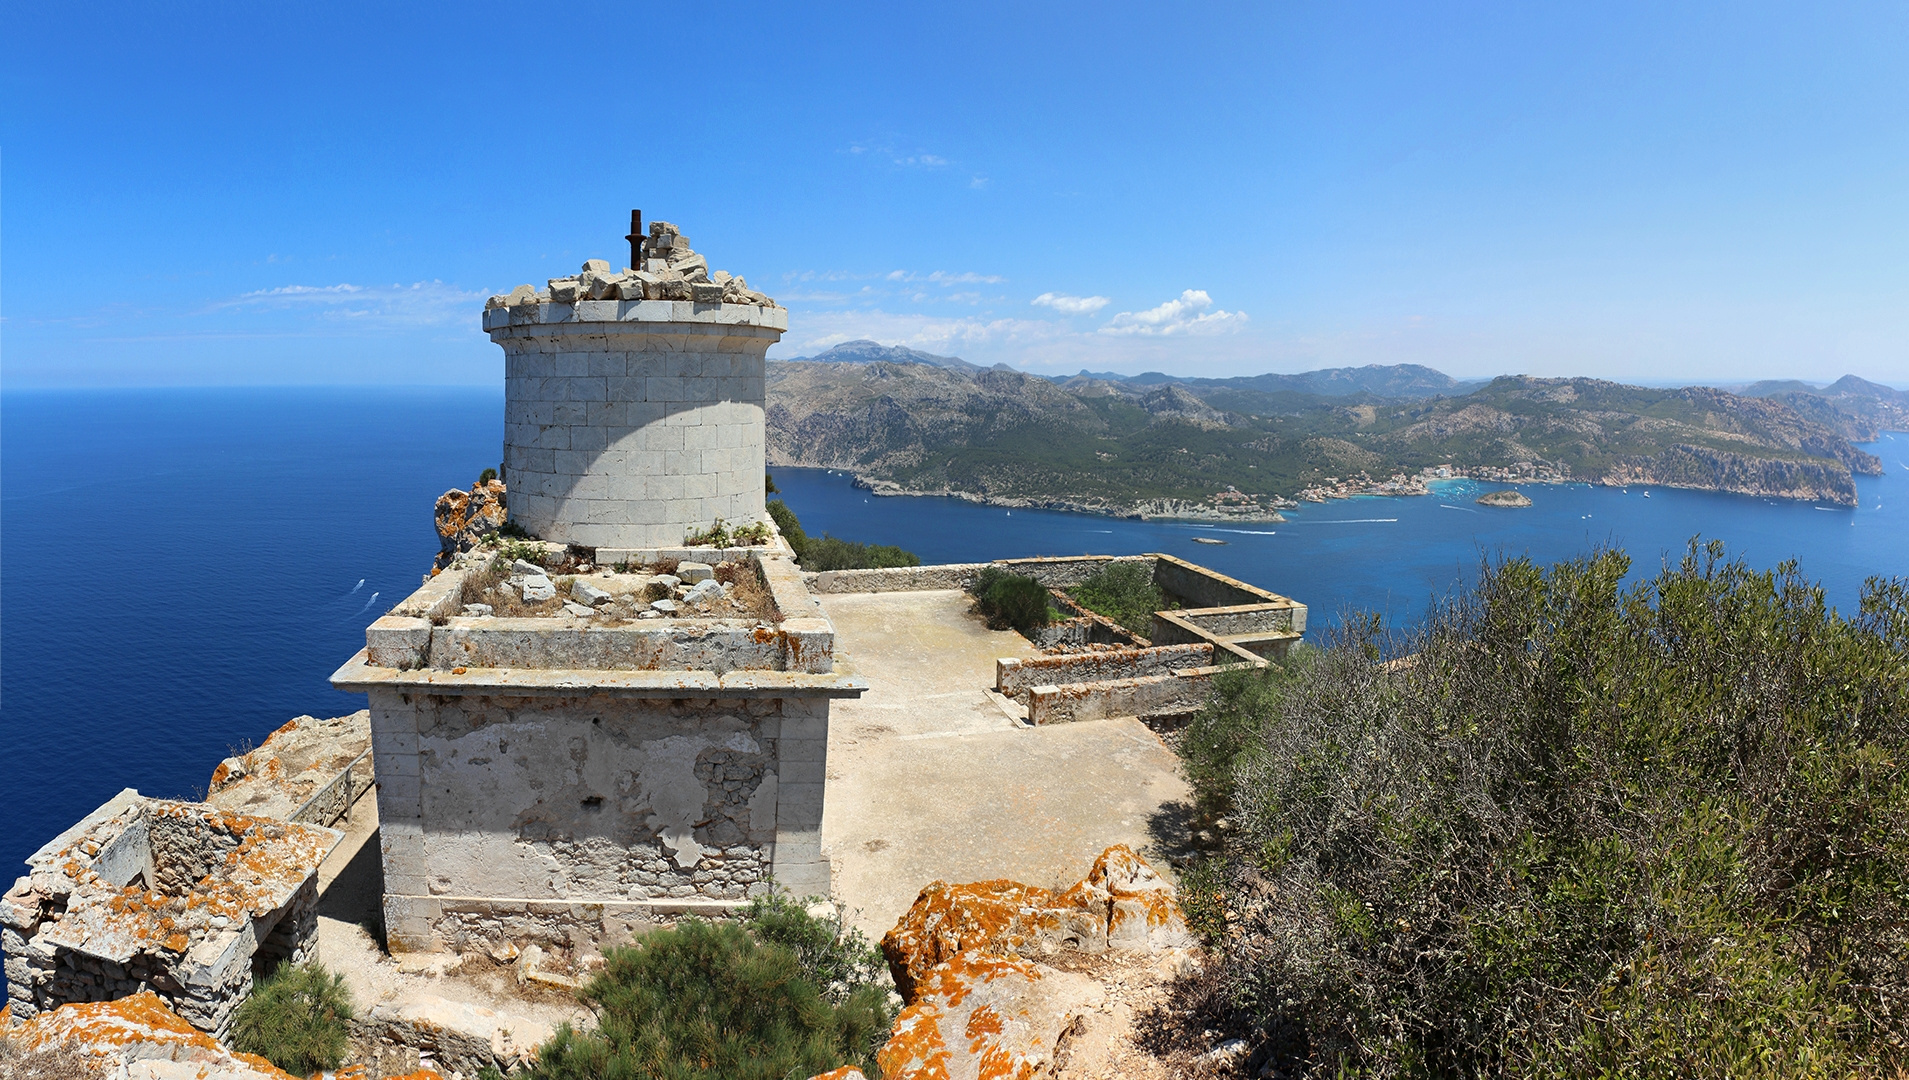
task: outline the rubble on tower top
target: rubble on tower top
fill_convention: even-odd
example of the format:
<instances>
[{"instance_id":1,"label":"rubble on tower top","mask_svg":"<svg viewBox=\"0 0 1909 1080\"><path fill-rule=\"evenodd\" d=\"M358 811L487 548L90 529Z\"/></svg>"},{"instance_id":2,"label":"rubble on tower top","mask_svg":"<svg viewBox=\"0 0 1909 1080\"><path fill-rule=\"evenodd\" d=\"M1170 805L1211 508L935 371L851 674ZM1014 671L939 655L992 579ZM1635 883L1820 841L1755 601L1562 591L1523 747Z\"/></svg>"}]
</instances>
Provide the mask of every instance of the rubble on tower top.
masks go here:
<instances>
[{"instance_id":1,"label":"rubble on tower top","mask_svg":"<svg viewBox=\"0 0 1909 1080\"><path fill-rule=\"evenodd\" d=\"M487 300L486 309L545 303L573 303L585 300L684 300L700 303L742 304L773 308L779 306L772 298L749 287L743 277L722 270L710 271L707 259L692 249L688 240L673 223L658 221L650 223L643 267L613 272L608 260L587 259L578 275L550 279L543 290L525 283L506 295L493 295Z\"/></svg>"}]
</instances>

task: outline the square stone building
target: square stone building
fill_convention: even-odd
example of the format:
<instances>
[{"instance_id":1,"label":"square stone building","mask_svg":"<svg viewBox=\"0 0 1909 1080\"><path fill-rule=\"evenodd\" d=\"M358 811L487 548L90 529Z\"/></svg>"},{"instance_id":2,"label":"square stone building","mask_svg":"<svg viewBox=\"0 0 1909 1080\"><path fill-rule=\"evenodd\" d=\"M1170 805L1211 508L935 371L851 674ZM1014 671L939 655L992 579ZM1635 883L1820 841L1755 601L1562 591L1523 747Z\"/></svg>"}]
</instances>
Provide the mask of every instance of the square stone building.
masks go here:
<instances>
[{"instance_id":1,"label":"square stone building","mask_svg":"<svg viewBox=\"0 0 1909 1080\"><path fill-rule=\"evenodd\" d=\"M669 225L656 223L641 268L616 274L594 259L581 275L493 299L483 325L506 351L506 477L510 518L543 542L501 541L463 555L367 630L367 647L332 677L337 688L368 694L378 793L388 940L393 951L435 950L500 939L556 938L618 920L731 908L775 884L803 897L831 891L820 840L830 700L862 693L864 683L833 671L833 631L766 516L763 501L763 355L786 325L786 311L705 263ZM726 546L686 546L687 534L720 526L745 530Z\"/></svg>"}]
</instances>

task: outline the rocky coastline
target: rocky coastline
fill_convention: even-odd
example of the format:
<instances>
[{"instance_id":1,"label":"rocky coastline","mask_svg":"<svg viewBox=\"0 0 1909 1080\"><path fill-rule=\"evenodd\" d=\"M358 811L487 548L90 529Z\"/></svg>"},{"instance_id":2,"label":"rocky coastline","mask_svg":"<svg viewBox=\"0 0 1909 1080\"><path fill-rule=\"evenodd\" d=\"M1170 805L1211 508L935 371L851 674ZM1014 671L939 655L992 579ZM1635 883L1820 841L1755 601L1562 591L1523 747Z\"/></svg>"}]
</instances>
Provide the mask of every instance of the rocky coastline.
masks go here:
<instances>
[{"instance_id":1,"label":"rocky coastline","mask_svg":"<svg viewBox=\"0 0 1909 1080\"><path fill-rule=\"evenodd\" d=\"M1288 520L1278 511L1298 504L1279 499L1274 508L1219 506L1179 499L1154 499L1125 503L994 495L954 489L920 490L905 488L893 481L851 472L853 487L882 497L949 497L976 504L1013 509L1037 509L1070 512L1127 520L1215 523L1278 523Z\"/></svg>"}]
</instances>

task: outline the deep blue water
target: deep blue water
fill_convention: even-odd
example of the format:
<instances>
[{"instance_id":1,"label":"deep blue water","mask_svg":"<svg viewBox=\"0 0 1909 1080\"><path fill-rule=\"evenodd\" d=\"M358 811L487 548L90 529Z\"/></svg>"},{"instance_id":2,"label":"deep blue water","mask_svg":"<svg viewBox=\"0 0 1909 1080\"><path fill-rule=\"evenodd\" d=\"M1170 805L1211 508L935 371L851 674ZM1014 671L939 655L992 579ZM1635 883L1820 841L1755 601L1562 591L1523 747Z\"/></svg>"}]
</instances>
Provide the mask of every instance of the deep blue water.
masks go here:
<instances>
[{"instance_id":1,"label":"deep blue water","mask_svg":"<svg viewBox=\"0 0 1909 1080\"><path fill-rule=\"evenodd\" d=\"M467 486L500 456L503 396L499 390L188 390L0 393L0 776L0 888L10 884L26 855L124 786L163 796L192 796L233 746L257 742L293 715L340 715L364 707L364 698L331 690L327 676L363 645L364 626L417 586L437 549L431 504L448 486Z\"/></svg>"},{"instance_id":2,"label":"deep blue water","mask_svg":"<svg viewBox=\"0 0 1909 1080\"><path fill-rule=\"evenodd\" d=\"M1681 559L1692 536L1719 539L1760 570L1795 557L1805 575L1824 584L1831 604L1854 613L1864 579L1872 575L1909 575L1909 435L1893 433L1866 448L1884 458L1885 476L1858 479L1859 509L1821 509L1802 503L1656 488L1606 489L1583 484L1521 486L1535 505L1518 510L1476 506L1477 495L1509 485L1444 481L1430 497L1357 497L1285 511L1286 523L1234 525L1126 521L1060 512L986 507L947 497L880 497L852 487L849 475L822 470L773 469L783 497L810 534L903 546L931 564L1043 555L1166 553L1196 562L1308 604L1311 627L1335 623L1347 609L1382 612L1390 623L1417 623L1433 601L1473 576L1485 556L1528 555L1545 563L1571 558L1601 545L1623 547L1633 557L1633 575L1655 573L1665 559ZM1194 537L1225 540L1225 547L1195 543Z\"/></svg>"},{"instance_id":3,"label":"deep blue water","mask_svg":"<svg viewBox=\"0 0 1909 1080\"><path fill-rule=\"evenodd\" d=\"M492 390L241 390L0 393L0 803L0 887L10 882L25 855L124 786L159 795L191 796L234 745L257 742L292 715L349 713L364 699L330 690L326 677L363 644L363 626L416 586L436 549L431 502L499 460L502 394ZM1848 611L1868 574L1908 574L1909 435L1876 443L1889 475L1858 481L1863 507L1853 512L1686 492L1530 487L1531 510L1488 510L1471 504L1477 489L1464 484L1427 499L1357 499L1291 511L1289 523L1233 529L992 508L944 498L876 498L821 470L775 470L777 481L809 532L903 545L932 563L1044 554L1171 552L1308 603L1318 627L1349 606L1378 609L1407 622L1475 570L1481 555L1508 552L1558 560L1607 542L1626 545L1647 570L1698 533L1723 539L1760 567L1793 556ZM1228 540L1227 547L1194 544L1195 535Z\"/></svg>"}]
</instances>

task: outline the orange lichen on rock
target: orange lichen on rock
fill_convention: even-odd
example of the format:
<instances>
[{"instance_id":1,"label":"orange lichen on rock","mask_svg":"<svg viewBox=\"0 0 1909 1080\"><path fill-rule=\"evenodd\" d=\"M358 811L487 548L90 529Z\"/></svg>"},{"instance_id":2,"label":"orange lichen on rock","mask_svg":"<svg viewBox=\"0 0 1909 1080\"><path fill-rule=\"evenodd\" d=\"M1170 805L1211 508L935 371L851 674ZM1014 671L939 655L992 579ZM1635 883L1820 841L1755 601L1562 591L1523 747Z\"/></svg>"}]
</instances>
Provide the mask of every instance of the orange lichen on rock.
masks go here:
<instances>
[{"instance_id":1,"label":"orange lichen on rock","mask_svg":"<svg viewBox=\"0 0 1909 1080\"><path fill-rule=\"evenodd\" d=\"M158 996L149 991L110 1002L65 1005L27 1021L9 1033L17 1051L25 1054L62 1048L84 1053L104 1068L122 1068L135 1062L161 1060L198 1067L204 1076L242 1080L296 1080L260 1057L232 1053L167 1007Z\"/></svg>"},{"instance_id":2,"label":"orange lichen on rock","mask_svg":"<svg viewBox=\"0 0 1909 1080\"><path fill-rule=\"evenodd\" d=\"M811 1077L810 1080L867 1080L860 1069L854 1066L843 1066L828 1072Z\"/></svg>"},{"instance_id":3,"label":"orange lichen on rock","mask_svg":"<svg viewBox=\"0 0 1909 1080\"><path fill-rule=\"evenodd\" d=\"M916 995L897 1020L891 1037L876 1057L887 1080L1027 1080L1047 1074L1058 1038L1080 1008L1092 1002L1098 988L1079 976L1055 972L1020 958L996 955L977 950L960 954L931 971L917 986Z\"/></svg>"},{"instance_id":4,"label":"orange lichen on rock","mask_svg":"<svg viewBox=\"0 0 1909 1080\"><path fill-rule=\"evenodd\" d=\"M1116 845L1099 856L1086 878L1060 894L1004 879L960 885L937 881L924 889L913 906L884 938L881 945L900 994L912 1001L916 984L933 968L968 950L1046 955L1065 949L1093 952L1115 949L1155 949L1193 945L1171 885L1126 845Z\"/></svg>"}]
</instances>

